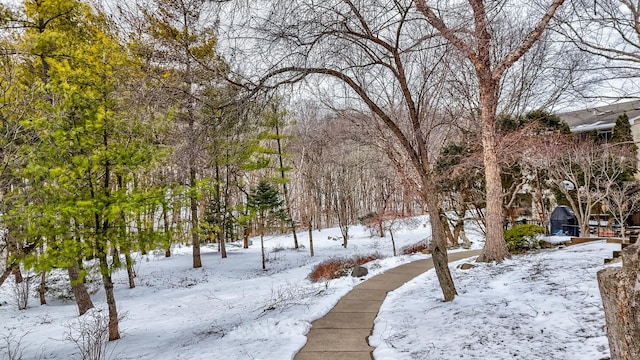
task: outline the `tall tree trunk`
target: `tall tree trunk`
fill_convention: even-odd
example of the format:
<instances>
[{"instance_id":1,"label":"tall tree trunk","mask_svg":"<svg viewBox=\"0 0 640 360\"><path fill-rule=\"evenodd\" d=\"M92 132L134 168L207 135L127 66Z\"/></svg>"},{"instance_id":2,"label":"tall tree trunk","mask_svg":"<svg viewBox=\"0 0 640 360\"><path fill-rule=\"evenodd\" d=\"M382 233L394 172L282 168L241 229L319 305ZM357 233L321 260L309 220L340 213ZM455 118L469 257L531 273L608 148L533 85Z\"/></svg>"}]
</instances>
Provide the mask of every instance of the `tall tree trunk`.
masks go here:
<instances>
[{"instance_id":1,"label":"tall tree trunk","mask_svg":"<svg viewBox=\"0 0 640 360\"><path fill-rule=\"evenodd\" d=\"M109 333L109 341L120 339L119 329L117 308L113 289L114 285L111 276L111 269L108 262L107 255L107 251L109 244L109 231L111 224L107 218L96 212L94 215L96 236L95 241L95 248L97 255L108 307L109 319L108 325ZM104 166L104 174L102 190L102 194L107 201L109 205L111 190L110 180L111 176L111 165L110 160L106 159ZM109 135L107 126L105 126L103 132L103 143L105 151L109 149L108 137ZM92 199L96 197L92 190Z\"/></svg>"},{"instance_id":2,"label":"tall tree trunk","mask_svg":"<svg viewBox=\"0 0 640 360\"><path fill-rule=\"evenodd\" d=\"M286 184L286 178L284 165L283 160L283 155L280 136L280 131L277 119L275 122L276 137L278 156L280 168L280 173L282 182L283 190L283 194L285 202L285 206L289 220L291 229L293 234L294 246L295 250L299 248L298 238L297 237L295 221L293 220L289 197ZM276 112L274 108L274 113Z\"/></svg>"},{"instance_id":3,"label":"tall tree trunk","mask_svg":"<svg viewBox=\"0 0 640 360\"><path fill-rule=\"evenodd\" d=\"M71 287L78 307L79 315L83 315L90 309L94 307L89 294L86 288L84 281L84 277L80 278L80 268L78 264L76 264L67 268L68 275L70 280Z\"/></svg>"},{"instance_id":4,"label":"tall tree trunk","mask_svg":"<svg viewBox=\"0 0 640 360\"><path fill-rule=\"evenodd\" d=\"M266 261L264 245L264 226L263 221L261 218L260 229L260 238L261 246L262 266L262 270L265 271L266 271Z\"/></svg>"},{"instance_id":5,"label":"tall tree trunk","mask_svg":"<svg viewBox=\"0 0 640 360\"><path fill-rule=\"evenodd\" d=\"M390 228L389 231L391 239L392 244L393 254L394 257L397 256L397 253L395 241L392 228L391 230Z\"/></svg>"},{"instance_id":6,"label":"tall tree trunk","mask_svg":"<svg viewBox=\"0 0 640 360\"><path fill-rule=\"evenodd\" d=\"M497 84L490 74L478 72L478 77L481 85L480 90L481 115L482 129L483 156L485 171L486 195L486 241L482 251L477 261L482 262L500 262L510 256L504 239L503 224L502 185L497 157L496 120L497 96Z\"/></svg>"},{"instance_id":7,"label":"tall tree trunk","mask_svg":"<svg viewBox=\"0 0 640 360\"><path fill-rule=\"evenodd\" d=\"M227 233L225 231L221 231L222 236L219 239L220 245L219 243L220 248L221 258L227 258L226 243L225 235L223 235Z\"/></svg>"},{"instance_id":8,"label":"tall tree trunk","mask_svg":"<svg viewBox=\"0 0 640 360\"><path fill-rule=\"evenodd\" d=\"M218 242L218 249L221 255L221 258L227 258L226 245L226 241L227 205L229 200L228 197L228 190L230 182L229 179L229 170L227 167L225 182L226 183L224 197L222 195L221 192L220 166L216 163L215 169L216 183L216 207L215 205L216 212L215 216L218 228L216 235L216 239ZM224 207L222 204L222 200L224 198Z\"/></svg>"},{"instance_id":9,"label":"tall tree trunk","mask_svg":"<svg viewBox=\"0 0 640 360\"><path fill-rule=\"evenodd\" d=\"M182 225L182 220L181 213L182 205L179 200L177 196L175 196L173 204L172 219L172 226L175 230L172 235L176 234L175 238L172 237L171 241L176 241L179 243L185 243L184 241Z\"/></svg>"},{"instance_id":10,"label":"tall tree trunk","mask_svg":"<svg viewBox=\"0 0 640 360\"><path fill-rule=\"evenodd\" d=\"M314 252L313 241L312 231L313 229L312 224L313 222L311 217L309 220L308 227L309 237L310 255L312 257L314 256Z\"/></svg>"},{"instance_id":11,"label":"tall tree trunk","mask_svg":"<svg viewBox=\"0 0 640 360\"><path fill-rule=\"evenodd\" d=\"M109 317L108 327L109 331L109 341L117 340L120 339L119 328L119 322L116 303L113 288L114 290L114 285L106 263L106 256L100 258L102 275L103 285L105 292L107 302ZM104 261L106 265L102 265Z\"/></svg>"},{"instance_id":12,"label":"tall tree trunk","mask_svg":"<svg viewBox=\"0 0 640 360\"><path fill-rule=\"evenodd\" d=\"M133 261L130 254L126 253L125 255L126 267L127 270L129 287L132 288L130 289L135 288L135 281L134 279L136 275L135 276L135 271L133 267Z\"/></svg>"},{"instance_id":13,"label":"tall tree trunk","mask_svg":"<svg viewBox=\"0 0 640 360\"><path fill-rule=\"evenodd\" d=\"M170 225L168 217L168 213L167 204L164 200L162 203L163 227L164 229L164 236L166 240L165 249L165 257L171 257L171 247L172 237L170 231Z\"/></svg>"},{"instance_id":14,"label":"tall tree trunk","mask_svg":"<svg viewBox=\"0 0 640 360\"><path fill-rule=\"evenodd\" d=\"M496 53L492 39L492 16L493 10L488 11L484 0L468 0L473 12L473 32L448 28L443 18L438 15L439 10L435 10L426 0L414 0L417 10L424 14L427 20L448 42L459 50L473 64L476 73L480 104L483 152L483 157L485 169L486 195L487 204L486 213L487 239L482 252L477 261L487 262L500 261L509 256L504 238L502 223L502 187L497 159L496 120L496 116L499 84L507 70L525 54L526 54L539 39L558 9L565 0L553 0L549 5L543 16L518 45L504 56L496 58ZM458 37L460 33L465 33L465 38Z\"/></svg>"},{"instance_id":15,"label":"tall tree trunk","mask_svg":"<svg viewBox=\"0 0 640 360\"><path fill-rule=\"evenodd\" d=\"M39 289L38 288L40 303L42 305L46 305L46 296L45 298L46 290L46 276L47 272L46 271L42 271L41 273Z\"/></svg>"},{"instance_id":16,"label":"tall tree trunk","mask_svg":"<svg viewBox=\"0 0 640 360\"><path fill-rule=\"evenodd\" d=\"M432 236L431 249L434 268L439 281L440 286L443 293L444 301L451 301L456 297L457 293L448 265L448 256L446 246L446 237L443 225L439 215L440 207L438 200L436 188L432 182L431 178L422 178L425 189L423 193L424 200L430 215L429 217L432 231Z\"/></svg>"},{"instance_id":17,"label":"tall tree trunk","mask_svg":"<svg viewBox=\"0 0 640 360\"><path fill-rule=\"evenodd\" d=\"M108 223L106 220L102 225L102 227L98 226L99 232L103 236L98 236L96 243L97 256L98 260L107 302L109 320L108 325L109 337L109 341L120 339L119 328L119 323L116 302L114 292L114 285L112 280L104 242L106 241L104 234L108 228ZM96 215L96 223L100 225L99 215Z\"/></svg>"},{"instance_id":18,"label":"tall tree trunk","mask_svg":"<svg viewBox=\"0 0 640 360\"><path fill-rule=\"evenodd\" d=\"M190 173L190 189L191 193L189 198L190 200L191 224L192 247L193 249L193 268L198 268L202 267L200 244L199 230L198 211L198 207L197 198L194 193L196 190L196 176L195 167L191 164Z\"/></svg>"}]
</instances>

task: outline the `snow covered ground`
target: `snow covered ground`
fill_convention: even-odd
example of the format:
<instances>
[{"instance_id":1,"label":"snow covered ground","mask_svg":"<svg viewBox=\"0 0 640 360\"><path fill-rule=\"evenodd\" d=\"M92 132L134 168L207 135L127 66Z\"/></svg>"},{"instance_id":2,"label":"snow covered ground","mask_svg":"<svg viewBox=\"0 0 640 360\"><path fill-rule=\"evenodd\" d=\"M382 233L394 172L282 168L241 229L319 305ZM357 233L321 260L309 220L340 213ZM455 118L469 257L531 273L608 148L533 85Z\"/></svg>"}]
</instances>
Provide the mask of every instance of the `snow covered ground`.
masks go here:
<instances>
[{"instance_id":1,"label":"snow covered ground","mask_svg":"<svg viewBox=\"0 0 640 360\"><path fill-rule=\"evenodd\" d=\"M192 269L190 247L174 247L174 256L166 259L160 251L136 258L137 287L129 290L125 271L114 273L122 339L108 344L109 359L290 359L304 345L311 321L321 317L360 280L348 277L315 284L306 279L315 264L333 257L379 253L387 257L368 264L369 277L401 264L428 256L420 255L392 257L390 238L371 237L366 229L354 225L347 250L332 238L340 236L338 228L312 232L316 257L309 257L307 232L299 232L299 241L305 247L294 251L291 236L273 236L266 238L268 271L261 271L259 239L254 239L250 250L236 245L229 246L227 259L221 259L213 247L203 249L203 269ZM594 274L616 246L599 242L515 257L499 265L479 264L468 271L451 266L460 296L450 303L444 303L433 272L427 272L389 295L383 306L370 341L376 346L375 359L495 359L510 358L533 359L600 359L608 354L602 309ZM70 338L77 334L80 325L90 322L94 315L78 318L75 302L48 297L48 305L40 306L34 297L25 311L16 310L13 284L8 280L0 289L0 360L9 359L8 352L22 354L22 359L81 359L80 351ZM416 243L430 234L424 216L417 225L393 232L398 247ZM104 294L99 289L93 298L98 318L106 313ZM482 247L482 235L469 231L475 249Z\"/></svg>"},{"instance_id":2,"label":"snow covered ground","mask_svg":"<svg viewBox=\"0 0 640 360\"><path fill-rule=\"evenodd\" d=\"M596 279L596 272L603 268L603 259L619 246L600 241L518 256L499 264L477 264L473 269L461 270L452 263L452 273L459 295L453 302L445 303L440 300L438 284L432 271L419 276L388 295L378 315L370 342L376 349L374 355L377 360L424 359L528 359L594 360L608 358L609 353L602 305Z\"/></svg>"}]
</instances>

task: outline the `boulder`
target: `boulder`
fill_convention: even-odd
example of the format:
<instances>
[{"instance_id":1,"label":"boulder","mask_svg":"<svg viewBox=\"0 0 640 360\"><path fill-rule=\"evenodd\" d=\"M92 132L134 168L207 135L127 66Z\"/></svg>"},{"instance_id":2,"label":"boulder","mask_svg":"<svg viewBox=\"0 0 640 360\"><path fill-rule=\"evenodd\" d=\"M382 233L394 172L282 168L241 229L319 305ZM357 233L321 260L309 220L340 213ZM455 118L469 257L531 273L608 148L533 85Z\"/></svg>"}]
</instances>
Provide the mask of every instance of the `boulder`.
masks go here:
<instances>
[{"instance_id":1,"label":"boulder","mask_svg":"<svg viewBox=\"0 0 640 360\"><path fill-rule=\"evenodd\" d=\"M475 265L468 263L463 263L460 267L461 270L467 270L475 267Z\"/></svg>"},{"instance_id":2,"label":"boulder","mask_svg":"<svg viewBox=\"0 0 640 360\"><path fill-rule=\"evenodd\" d=\"M368 273L368 269L364 267L360 266L357 266L353 268L351 274L352 277L363 277L367 275Z\"/></svg>"}]
</instances>

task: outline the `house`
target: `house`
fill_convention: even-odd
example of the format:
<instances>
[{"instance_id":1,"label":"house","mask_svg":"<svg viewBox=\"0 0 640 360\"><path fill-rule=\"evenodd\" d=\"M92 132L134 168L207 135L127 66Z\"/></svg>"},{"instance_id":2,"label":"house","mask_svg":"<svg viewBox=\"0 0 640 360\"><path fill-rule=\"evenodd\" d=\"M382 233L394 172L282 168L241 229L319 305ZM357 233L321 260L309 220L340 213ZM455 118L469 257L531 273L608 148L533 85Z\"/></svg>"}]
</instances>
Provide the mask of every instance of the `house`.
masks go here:
<instances>
[{"instance_id":1,"label":"house","mask_svg":"<svg viewBox=\"0 0 640 360\"><path fill-rule=\"evenodd\" d=\"M640 100L631 101L617 104L593 107L582 110L568 112L557 114L569 127L571 132L577 134L595 131L600 135L606 138L612 131L618 117L626 113L629 119L632 134L635 144L640 146ZM638 167L640 170L640 151L638 154Z\"/></svg>"},{"instance_id":2,"label":"house","mask_svg":"<svg viewBox=\"0 0 640 360\"><path fill-rule=\"evenodd\" d=\"M615 125L616 119L625 112L629 118L630 123L633 129L635 120L640 119L640 100L632 101L610 105L593 107L581 110L562 113L557 115L569 126L572 133L576 133L587 132L595 130L601 133L610 133ZM640 135L640 121L638 121L638 133L633 136Z\"/></svg>"}]
</instances>

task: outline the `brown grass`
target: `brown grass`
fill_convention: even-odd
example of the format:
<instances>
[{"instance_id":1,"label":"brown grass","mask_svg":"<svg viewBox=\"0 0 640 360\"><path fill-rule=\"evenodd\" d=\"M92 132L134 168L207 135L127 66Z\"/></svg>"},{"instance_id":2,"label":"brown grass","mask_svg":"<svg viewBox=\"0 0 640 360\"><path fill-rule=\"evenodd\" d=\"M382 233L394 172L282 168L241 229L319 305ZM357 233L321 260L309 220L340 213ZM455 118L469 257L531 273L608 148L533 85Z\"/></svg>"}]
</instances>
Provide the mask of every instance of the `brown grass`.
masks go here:
<instances>
[{"instance_id":1,"label":"brown grass","mask_svg":"<svg viewBox=\"0 0 640 360\"><path fill-rule=\"evenodd\" d=\"M401 253L404 255L409 255L414 253L421 252L428 249L428 243L425 241L420 241L418 243L406 246L401 249Z\"/></svg>"},{"instance_id":2,"label":"brown grass","mask_svg":"<svg viewBox=\"0 0 640 360\"><path fill-rule=\"evenodd\" d=\"M382 255L378 253L373 253L373 254L361 256L355 256L348 258L333 258L316 265L309 275L309 279L313 282L320 282L318 281L333 279L345 276L349 273L349 269L366 263L378 259L382 258Z\"/></svg>"}]
</instances>

